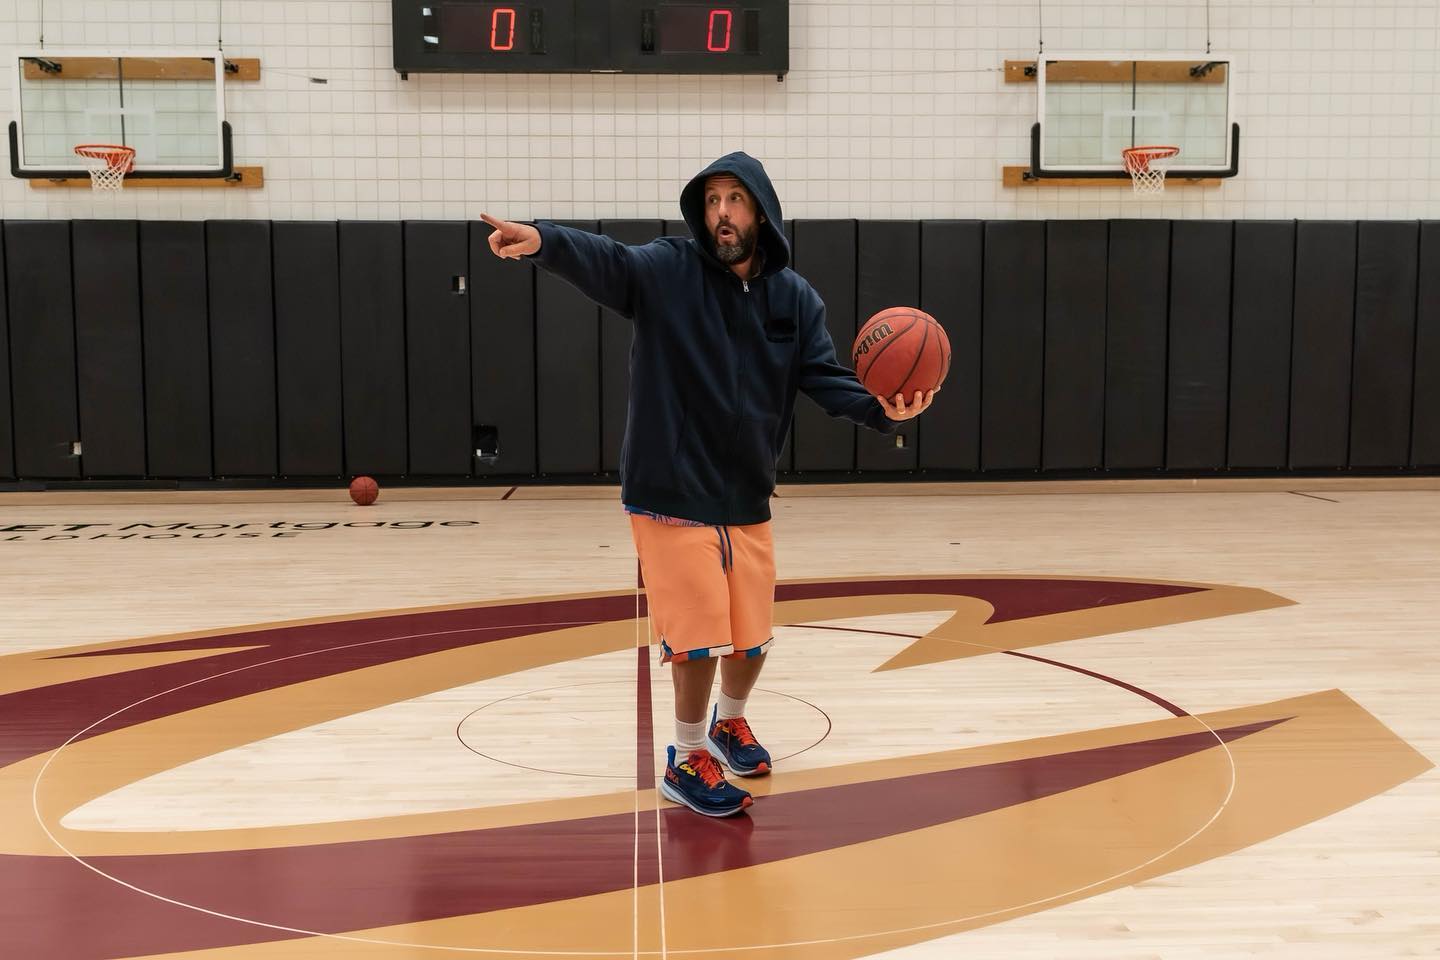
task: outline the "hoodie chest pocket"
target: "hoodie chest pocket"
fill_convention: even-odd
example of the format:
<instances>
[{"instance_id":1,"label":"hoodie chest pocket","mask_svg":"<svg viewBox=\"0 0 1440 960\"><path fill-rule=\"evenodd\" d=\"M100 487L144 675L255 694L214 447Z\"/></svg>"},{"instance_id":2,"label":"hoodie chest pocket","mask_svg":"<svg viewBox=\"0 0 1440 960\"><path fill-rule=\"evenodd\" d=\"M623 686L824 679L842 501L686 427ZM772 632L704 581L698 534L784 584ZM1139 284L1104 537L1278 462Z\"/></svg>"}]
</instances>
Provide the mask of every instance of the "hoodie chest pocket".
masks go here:
<instances>
[{"instance_id":1,"label":"hoodie chest pocket","mask_svg":"<svg viewBox=\"0 0 1440 960\"><path fill-rule=\"evenodd\" d=\"M796 338L797 323L793 317L770 317L765 324L765 335L767 340L773 343L793 343Z\"/></svg>"}]
</instances>

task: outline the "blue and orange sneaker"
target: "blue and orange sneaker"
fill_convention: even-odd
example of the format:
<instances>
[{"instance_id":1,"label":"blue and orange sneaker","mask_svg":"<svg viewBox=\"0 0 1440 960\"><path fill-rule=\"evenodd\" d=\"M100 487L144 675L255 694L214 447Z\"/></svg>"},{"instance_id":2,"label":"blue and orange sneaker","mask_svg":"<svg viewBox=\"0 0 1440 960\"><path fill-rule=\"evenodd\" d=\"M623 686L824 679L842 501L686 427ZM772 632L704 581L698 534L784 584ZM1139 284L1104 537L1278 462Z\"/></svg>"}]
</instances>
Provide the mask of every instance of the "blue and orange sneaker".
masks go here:
<instances>
[{"instance_id":1,"label":"blue and orange sneaker","mask_svg":"<svg viewBox=\"0 0 1440 960\"><path fill-rule=\"evenodd\" d=\"M728 783L718 762L705 750L692 751L684 760L677 763L675 746L667 747L668 761L661 787L662 794L671 800L684 805L702 815L713 817L725 817L737 814L754 802L750 794Z\"/></svg>"},{"instance_id":2,"label":"blue and orange sneaker","mask_svg":"<svg viewBox=\"0 0 1440 960\"><path fill-rule=\"evenodd\" d=\"M766 775L771 771L771 757L767 750L758 743L744 717L724 720L718 720L718 705L712 708L712 721L706 739L713 753L721 757L727 767L736 775L746 777Z\"/></svg>"}]
</instances>

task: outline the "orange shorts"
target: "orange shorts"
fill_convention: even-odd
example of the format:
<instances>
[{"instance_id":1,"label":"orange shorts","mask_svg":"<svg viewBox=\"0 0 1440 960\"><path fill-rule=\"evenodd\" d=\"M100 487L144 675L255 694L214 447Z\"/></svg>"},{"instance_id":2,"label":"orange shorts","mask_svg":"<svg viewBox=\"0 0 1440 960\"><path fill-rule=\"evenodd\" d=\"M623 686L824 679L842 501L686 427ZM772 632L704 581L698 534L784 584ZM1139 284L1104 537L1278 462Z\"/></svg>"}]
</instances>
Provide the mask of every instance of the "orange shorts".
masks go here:
<instances>
[{"instance_id":1,"label":"orange shorts","mask_svg":"<svg viewBox=\"0 0 1440 960\"><path fill-rule=\"evenodd\" d=\"M662 663L712 657L754 657L768 650L773 640L772 621L776 572L770 522L743 526L691 526L670 524L644 515L629 515L647 596L652 637L660 646Z\"/></svg>"}]
</instances>

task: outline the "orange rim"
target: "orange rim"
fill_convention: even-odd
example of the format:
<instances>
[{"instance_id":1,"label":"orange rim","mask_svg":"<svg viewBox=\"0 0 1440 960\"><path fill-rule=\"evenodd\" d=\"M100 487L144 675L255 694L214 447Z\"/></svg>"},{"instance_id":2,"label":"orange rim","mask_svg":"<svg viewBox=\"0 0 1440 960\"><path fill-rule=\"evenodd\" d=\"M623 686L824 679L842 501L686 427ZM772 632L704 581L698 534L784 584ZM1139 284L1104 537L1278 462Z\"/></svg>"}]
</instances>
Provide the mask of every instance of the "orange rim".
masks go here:
<instances>
[{"instance_id":1,"label":"orange rim","mask_svg":"<svg viewBox=\"0 0 1440 960\"><path fill-rule=\"evenodd\" d=\"M1144 172L1148 171L1150 163L1154 160L1168 159L1179 154L1180 149L1175 146L1146 145L1126 148L1122 151L1124 164L1128 172Z\"/></svg>"},{"instance_id":2,"label":"orange rim","mask_svg":"<svg viewBox=\"0 0 1440 960\"><path fill-rule=\"evenodd\" d=\"M74 151L77 155L88 159L105 160L110 169L118 169L127 172L133 167L135 149L127 146L104 144L84 144L75 146Z\"/></svg>"}]
</instances>

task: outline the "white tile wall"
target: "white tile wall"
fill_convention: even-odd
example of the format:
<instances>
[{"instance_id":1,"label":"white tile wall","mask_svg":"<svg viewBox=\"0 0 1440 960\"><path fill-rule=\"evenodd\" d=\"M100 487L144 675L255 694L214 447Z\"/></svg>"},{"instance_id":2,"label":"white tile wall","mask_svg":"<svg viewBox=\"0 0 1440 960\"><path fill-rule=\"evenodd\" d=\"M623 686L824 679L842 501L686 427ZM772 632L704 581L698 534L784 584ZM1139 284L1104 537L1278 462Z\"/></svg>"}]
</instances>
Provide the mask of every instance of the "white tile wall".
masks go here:
<instances>
[{"instance_id":1,"label":"white tile wall","mask_svg":"<svg viewBox=\"0 0 1440 960\"><path fill-rule=\"evenodd\" d=\"M1002 61L1034 55L1041 27L1038 2L1002 0L792 0L792 71L783 85L770 78L614 76L417 76L403 83L390 67L390 0L44 0L47 46L213 47L221 17L226 52L262 59L262 82L228 86L225 106L235 128L237 161L265 166L264 190L127 190L115 201L97 201L89 192L38 191L0 171L0 216L46 218L109 216L156 218L474 218L482 209L514 217L675 217L681 184L706 161L728 150L745 149L766 160L790 217L991 218L1117 217L1376 218L1440 217L1440 0L1211 0L1208 14L1213 48L1236 58L1236 114L1242 125L1241 176L1217 189L1172 189L1157 199L1136 199L1124 188L1002 188L999 168L1026 160L1036 89L1001 82ZM1042 0L1046 50L1204 53L1207 13L1205 0ZM0 54L37 45L42 4L38 0L0 0ZM0 75L0 122L13 117L12 77Z\"/></svg>"}]
</instances>

